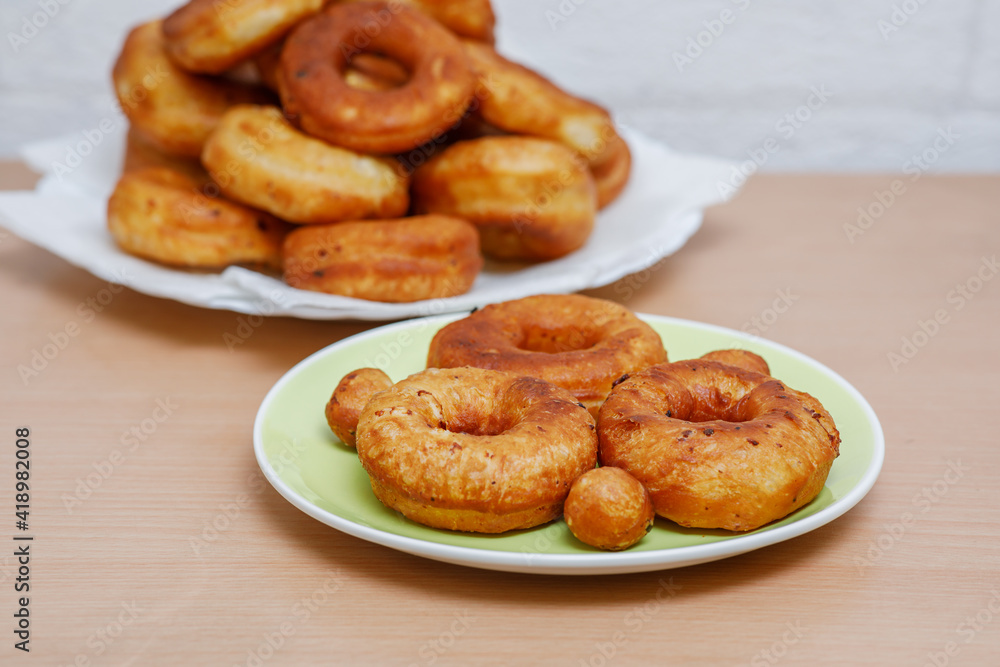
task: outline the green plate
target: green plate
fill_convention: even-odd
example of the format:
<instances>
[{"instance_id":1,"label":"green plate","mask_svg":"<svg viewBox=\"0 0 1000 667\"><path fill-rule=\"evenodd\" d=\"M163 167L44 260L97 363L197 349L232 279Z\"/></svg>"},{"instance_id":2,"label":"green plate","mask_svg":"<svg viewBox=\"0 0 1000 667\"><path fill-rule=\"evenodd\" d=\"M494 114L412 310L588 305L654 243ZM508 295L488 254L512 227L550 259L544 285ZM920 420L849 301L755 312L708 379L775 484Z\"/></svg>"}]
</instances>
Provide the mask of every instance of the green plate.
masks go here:
<instances>
[{"instance_id":1,"label":"green plate","mask_svg":"<svg viewBox=\"0 0 1000 667\"><path fill-rule=\"evenodd\" d=\"M414 523L382 505L371 492L367 476L353 449L342 444L330 431L324 419L324 407L341 376L360 367L382 368L395 382L424 368L428 346L436 330L462 315L447 315L407 321L377 328L328 346L294 366L270 390L259 409L254 428L255 455L265 476L287 500L314 518L351 535L420 556L462 565L508 571L553 574L602 574L647 571L690 565L732 556L795 537L830 522L852 508L872 488L884 458L884 441L880 423L868 403L849 383L825 366L787 347L730 329L662 316L639 315L661 335L672 361L695 357L716 349L741 348L757 352L767 360L775 377L818 398L832 415L842 435L842 444L823 491L813 502L783 519L748 533L684 528L658 517L652 531L638 544L624 552L609 553L590 548L575 539L561 520L535 529L493 536L438 530Z\"/></svg>"}]
</instances>

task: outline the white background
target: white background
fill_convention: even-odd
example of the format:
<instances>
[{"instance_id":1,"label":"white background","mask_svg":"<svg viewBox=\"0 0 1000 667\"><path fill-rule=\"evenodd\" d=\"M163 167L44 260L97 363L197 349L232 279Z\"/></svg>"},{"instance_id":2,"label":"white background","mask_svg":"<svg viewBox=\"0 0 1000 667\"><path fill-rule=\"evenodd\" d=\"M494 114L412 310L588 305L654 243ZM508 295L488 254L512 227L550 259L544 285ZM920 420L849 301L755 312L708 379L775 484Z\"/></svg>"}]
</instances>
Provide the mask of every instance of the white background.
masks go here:
<instances>
[{"instance_id":1,"label":"white background","mask_svg":"<svg viewBox=\"0 0 1000 667\"><path fill-rule=\"evenodd\" d=\"M931 170L941 172L1000 171L1000 0L847 0L805 3L788 0L704 0L700 2L666 2L662 0L495 0L501 50L550 76L566 88L603 103L622 121L679 149L743 160L768 145L764 170L806 170L901 171L926 150ZM116 117L109 92L109 69L128 25L166 14L179 0L2 0L0 12L0 156L13 156L22 142L97 126L101 118ZM930 150L941 131L954 137L943 152ZM825 101L812 97L814 110L804 106L813 90L829 91ZM46 24L33 35L25 19ZM11 35L29 36L27 43L12 44ZM43 5L56 15L44 17Z\"/></svg>"}]
</instances>

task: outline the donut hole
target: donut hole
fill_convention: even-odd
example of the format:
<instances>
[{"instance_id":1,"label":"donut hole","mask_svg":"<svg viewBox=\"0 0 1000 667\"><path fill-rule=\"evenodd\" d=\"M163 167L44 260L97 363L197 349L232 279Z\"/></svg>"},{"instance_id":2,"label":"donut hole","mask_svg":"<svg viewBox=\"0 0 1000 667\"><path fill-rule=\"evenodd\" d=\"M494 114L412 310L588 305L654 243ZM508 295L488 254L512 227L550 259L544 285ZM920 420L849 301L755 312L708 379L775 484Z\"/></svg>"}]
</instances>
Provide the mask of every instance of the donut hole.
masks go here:
<instances>
[{"instance_id":1,"label":"donut hole","mask_svg":"<svg viewBox=\"0 0 1000 667\"><path fill-rule=\"evenodd\" d=\"M382 53L361 51L349 58L342 73L345 81L349 87L359 90L368 91L383 91L399 88L408 83L411 77L411 72L400 62Z\"/></svg>"},{"instance_id":2,"label":"donut hole","mask_svg":"<svg viewBox=\"0 0 1000 667\"><path fill-rule=\"evenodd\" d=\"M600 332L593 328L564 327L560 328L540 327L526 327L521 331L522 337L515 344L516 348L524 351L551 354L585 350L592 348L601 340Z\"/></svg>"},{"instance_id":3,"label":"donut hole","mask_svg":"<svg viewBox=\"0 0 1000 667\"><path fill-rule=\"evenodd\" d=\"M687 404L671 410L671 417L695 423L713 421L722 421L734 423L738 423L750 421L756 418L757 412L753 403L749 400L750 394L741 391L735 394L720 390L720 388L714 386L694 385L690 391L691 401Z\"/></svg>"},{"instance_id":4,"label":"donut hole","mask_svg":"<svg viewBox=\"0 0 1000 667\"><path fill-rule=\"evenodd\" d=\"M515 419L504 411L497 411L497 413L484 414L473 411L464 411L452 416L447 422L439 424L439 428L443 428L449 432L477 436L498 436L508 431L515 424Z\"/></svg>"}]
</instances>

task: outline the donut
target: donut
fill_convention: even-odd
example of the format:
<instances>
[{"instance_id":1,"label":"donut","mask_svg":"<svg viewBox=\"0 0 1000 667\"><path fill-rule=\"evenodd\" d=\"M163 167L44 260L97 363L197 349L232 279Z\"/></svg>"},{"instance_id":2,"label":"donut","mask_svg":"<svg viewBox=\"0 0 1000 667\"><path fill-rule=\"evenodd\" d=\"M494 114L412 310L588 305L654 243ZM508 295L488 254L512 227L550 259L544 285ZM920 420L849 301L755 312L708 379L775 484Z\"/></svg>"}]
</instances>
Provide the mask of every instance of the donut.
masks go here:
<instances>
[{"instance_id":1,"label":"donut","mask_svg":"<svg viewBox=\"0 0 1000 667\"><path fill-rule=\"evenodd\" d=\"M382 503L421 524L451 530L491 533L530 528L559 518L570 486L577 477L595 466L597 445L592 416L577 404L570 393L538 379L482 369L458 368L424 370L373 396L364 407L357 426L357 453L369 476L373 493Z\"/></svg>"},{"instance_id":2,"label":"donut","mask_svg":"<svg viewBox=\"0 0 1000 667\"><path fill-rule=\"evenodd\" d=\"M429 15L458 36L469 38L490 43L494 41L495 16L489 0L395 0L395 2L413 7ZM356 2L360 0L340 0L344 2Z\"/></svg>"},{"instance_id":3,"label":"donut","mask_svg":"<svg viewBox=\"0 0 1000 667\"><path fill-rule=\"evenodd\" d=\"M633 546L652 529L655 515L649 495L640 482L622 469L613 467L600 467L586 472L576 479L571 487L564 506L564 520L575 537L586 544L605 550L618 551Z\"/></svg>"},{"instance_id":4,"label":"donut","mask_svg":"<svg viewBox=\"0 0 1000 667\"><path fill-rule=\"evenodd\" d=\"M192 75L176 66L166 55L159 21L139 25L129 33L113 68L112 76L116 94L122 110L137 133L148 143L165 153L198 157L205 141L226 109L237 103L265 102L271 96L267 91L235 82Z\"/></svg>"},{"instance_id":5,"label":"donut","mask_svg":"<svg viewBox=\"0 0 1000 667\"><path fill-rule=\"evenodd\" d=\"M785 516L812 501L822 489L833 462L839 452L840 435L828 411L812 396L792 389L773 377L713 361L691 360L653 366L623 379L612 391L598 415L601 464L623 468L639 480L649 492L657 514L687 527L749 531Z\"/></svg>"},{"instance_id":6,"label":"donut","mask_svg":"<svg viewBox=\"0 0 1000 667\"><path fill-rule=\"evenodd\" d=\"M626 142L617 135L610 141L609 158L601 165L590 169L595 182L597 194L597 204L599 209L605 208L621 194L628 182L631 171L632 159L630 150Z\"/></svg>"},{"instance_id":7,"label":"donut","mask_svg":"<svg viewBox=\"0 0 1000 667\"><path fill-rule=\"evenodd\" d=\"M163 22L162 30L168 54L178 65L191 72L213 74L220 74L259 52L278 40L300 21L318 12L324 4L324 0L192 0L168 16Z\"/></svg>"},{"instance_id":8,"label":"donut","mask_svg":"<svg viewBox=\"0 0 1000 667\"><path fill-rule=\"evenodd\" d=\"M223 192L232 199L267 211L287 221L304 224L323 223L370 218L389 218L405 214L409 206L408 179L393 159L359 154L310 137L291 126L276 107L240 105L227 110L206 142L201 157L203 163Z\"/></svg>"},{"instance_id":9,"label":"donut","mask_svg":"<svg viewBox=\"0 0 1000 667\"><path fill-rule=\"evenodd\" d=\"M596 189L592 177L584 165L579 164L571 150L556 142L531 137L493 136L458 142L440 151L413 173L412 192L414 211L460 216L479 227L484 254L503 260L545 261L561 257L581 247L593 231L597 207Z\"/></svg>"},{"instance_id":10,"label":"donut","mask_svg":"<svg viewBox=\"0 0 1000 667\"><path fill-rule=\"evenodd\" d=\"M436 333L429 347L427 366L442 368L468 366L507 371L540 378L568 390L595 415L617 379L624 375L668 360L662 341L656 332L623 306L612 302L580 295L538 295L486 306L464 318L448 324Z\"/></svg>"},{"instance_id":11,"label":"donut","mask_svg":"<svg viewBox=\"0 0 1000 667\"><path fill-rule=\"evenodd\" d=\"M279 268L282 238L287 230L287 225L266 214L220 198L206 197L200 189L198 181L182 172L163 167L150 167L126 173L121 177L108 201L108 228L115 242L129 253L165 264L184 267L219 268L234 264L250 264Z\"/></svg>"},{"instance_id":12,"label":"donut","mask_svg":"<svg viewBox=\"0 0 1000 667\"><path fill-rule=\"evenodd\" d=\"M407 302L460 295L470 289L483 263L478 247L478 236L474 227L463 220L441 216L415 216L392 220L342 222L337 224L304 226L292 231L285 240L283 251L286 283L297 288L383 302Z\"/></svg>"},{"instance_id":13,"label":"donut","mask_svg":"<svg viewBox=\"0 0 1000 667\"><path fill-rule=\"evenodd\" d=\"M595 104L571 95L540 75L499 55L491 46L466 39L463 44L478 78L477 99L479 111L487 122L507 132L541 137L561 142L575 151L593 168L599 167L612 157L616 135L613 123L607 111Z\"/></svg>"},{"instance_id":14,"label":"donut","mask_svg":"<svg viewBox=\"0 0 1000 667\"><path fill-rule=\"evenodd\" d=\"M770 375L770 368L766 361L761 356L749 351L740 349L726 349L709 352L700 357L700 360L713 361L766 375Z\"/></svg>"},{"instance_id":15,"label":"donut","mask_svg":"<svg viewBox=\"0 0 1000 667\"><path fill-rule=\"evenodd\" d=\"M399 153L413 148L440 134L459 120L472 99L475 82L467 57L458 38L425 14L397 3L362 2L347 4L335 4L297 26L288 37L281 54L278 82L284 110L296 118L306 132L336 145L367 153ZM381 91L359 90L350 86L343 75L353 57L364 52L377 53L395 61L410 73L409 79L403 86Z\"/></svg>"},{"instance_id":16,"label":"donut","mask_svg":"<svg viewBox=\"0 0 1000 667\"><path fill-rule=\"evenodd\" d=\"M374 394L392 386L392 380L383 371L373 368L362 368L347 374L339 382L325 408L325 415L328 425L336 436L347 446L356 447L355 436L359 417L364 406Z\"/></svg>"}]
</instances>

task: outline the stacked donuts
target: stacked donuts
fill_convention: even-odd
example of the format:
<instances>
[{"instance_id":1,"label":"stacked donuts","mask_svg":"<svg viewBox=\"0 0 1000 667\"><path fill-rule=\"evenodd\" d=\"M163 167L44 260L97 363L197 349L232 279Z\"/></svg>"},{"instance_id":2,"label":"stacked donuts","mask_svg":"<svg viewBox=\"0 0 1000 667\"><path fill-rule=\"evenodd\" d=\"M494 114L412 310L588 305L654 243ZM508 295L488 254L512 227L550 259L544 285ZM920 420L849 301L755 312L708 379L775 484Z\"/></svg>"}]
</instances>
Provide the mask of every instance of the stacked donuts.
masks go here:
<instances>
[{"instance_id":1,"label":"stacked donuts","mask_svg":"<svg viewBox=\"0 0 1000 667\"><path fill-rule=\"evenodd\" d=\"M138 26L128 36L113 71L116 93L131 125L124 173L108 204L108 229L125 251L169 265L212 269L238 263L279 271L292 287L379 301L413 301L468 292L487 256L503 261L531 262L555 259L582 247L593 229L597 210L611 203L624 189L632 165L629 150L604 109L568 94L543 77L500 56L493 47L494 16L488 0L393 0L386 2L307 0L192 0L165 19Z\"/></svg>"},{"instance_id":2,"label":"stacked donuts","mask_svg":"<svg viewBox=\"0 0 1000 667\"><path fill-rule=\"evenodd\" d=\"M820 401L771 377L768 363L756 354L741 350L717 350L696 359L670 363L658 333L621 305L578 295L541 295L487 306L438 330L430 344L426 369L395 384L381 369L358 369L341 379L326 406L326 421L343 444L356 448L377 499L413 520L436 528L489 533L534 527L563 515L572 533L585 543L610 551L633 546L652 528L654 513L683 526L748 531L779 519L812 501L821 491L839 450L840 434Z\"/></svg>"}]
</instances>

